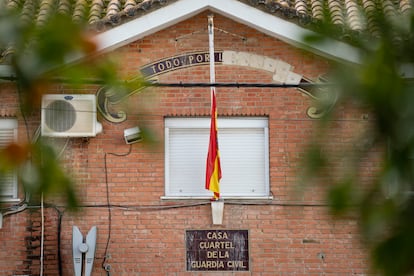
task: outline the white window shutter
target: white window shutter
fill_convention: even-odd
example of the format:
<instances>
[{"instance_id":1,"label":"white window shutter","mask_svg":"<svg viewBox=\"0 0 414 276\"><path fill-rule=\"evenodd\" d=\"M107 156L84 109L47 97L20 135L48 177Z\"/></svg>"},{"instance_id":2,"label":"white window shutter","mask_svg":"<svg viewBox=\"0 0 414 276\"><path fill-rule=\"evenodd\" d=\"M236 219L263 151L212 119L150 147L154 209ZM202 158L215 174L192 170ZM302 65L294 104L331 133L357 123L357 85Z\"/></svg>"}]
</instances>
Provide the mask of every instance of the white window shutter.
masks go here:
<instances>
[{"instance_id":1,"label":"white window shutter","mask_svg":"<svg viewBox=\"0 0 414 276\"><path fill-rule=\"evenodd\" d=\"M205 183L205 171L208 143L209 129L187 129L170 129L169 150L169 173L170 179L168 195L175 196L200 196L204 195L207 196L212 193L204 189Z\"/></svg>"},{"instance_id":2,"label":"white window shutter","mask_svg":"<svg viewBox=\"0 0 414 276\"><path fill-rule=\"evenodd\" d=\"M265 157L266 153L265 144L265 132L263 128L248 128L244 129L223 129L220 133L219 139L220 151L222 156L221 163L223 174L221 183L221 187L223 195L227 194L231 196L268 196L268 191L266 177L266 166Z\"/></svg>"},{"instance_id":3,"label":"white window shutter","mask_svg":"<svg viewBox=\"0 0 414 276\"><path fill-rule=\"evenodd\" d=\"M3 172L0 176L0 186L1 184L0 193L0 199L13 199L17 198L17 178L15 170L11 171ZM0 119L0 149L2 149L12 142L17 139L17 121L14 119Z\"/></svg>"},{"instance_id":4,"label":"white window shutter","mask_svg":"<svg viewBox=\"0 0 414 276\"><path fill-rule=\"evenodd\" d=\"M218 118L218 135L222 174L220 185L222 197L267 197L269 193L268 160L268 133L267 118ZM206 161L209 139L210 118L167 118L166 123L166 160L165 164L166 172L166 179L165 192L167 197L210 197L212 192L205 190L205 181Z\"/></svg>"}]
</instances>

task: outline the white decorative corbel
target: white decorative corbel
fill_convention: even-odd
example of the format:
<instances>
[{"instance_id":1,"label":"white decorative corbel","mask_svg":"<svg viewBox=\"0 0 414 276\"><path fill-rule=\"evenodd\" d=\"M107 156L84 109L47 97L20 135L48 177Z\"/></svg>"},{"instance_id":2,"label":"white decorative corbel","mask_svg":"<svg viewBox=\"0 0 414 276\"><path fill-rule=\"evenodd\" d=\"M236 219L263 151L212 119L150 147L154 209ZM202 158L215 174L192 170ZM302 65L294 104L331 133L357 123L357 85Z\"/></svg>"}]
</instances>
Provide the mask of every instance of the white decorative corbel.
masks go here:
<instances>
[{"instance_id":1,"label":"white decorative corbel","mask_svg":"<svg viewBox=\"0 0 414 276\"><path fill-rule=\"evenodd\" d=\"M224 200L220 199L222 200L211 201L212 218L213 224L214 225L221 225L223 220L224 206Z\"/></svg>"}]
</instances>

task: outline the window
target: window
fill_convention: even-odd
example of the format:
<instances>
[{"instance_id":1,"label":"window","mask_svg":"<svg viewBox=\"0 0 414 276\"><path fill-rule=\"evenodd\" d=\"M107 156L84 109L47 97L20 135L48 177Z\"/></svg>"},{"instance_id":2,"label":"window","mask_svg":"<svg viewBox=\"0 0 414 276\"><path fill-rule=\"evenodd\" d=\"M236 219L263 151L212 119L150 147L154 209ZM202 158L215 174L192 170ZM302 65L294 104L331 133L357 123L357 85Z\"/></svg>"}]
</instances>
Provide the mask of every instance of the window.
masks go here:
<instances>
[{"instance_id":1,"label":"window","mask_svg":"<svg viewBox=\"0 0 414 276\"><path fill-rule=\"evenodd\" d=\"M218 118L218 136L221 161L222 177L220 184L221 194L223 198L241 197L246 198L260 198L269 196L269 190L268 119L261 117L232 117L230 118ZM165 118L165 198L172 197L186 198L193 197L211 197L211 192L205 189L205 181L206 161L209 139L210 118Z\"/></svg>"},{"instance_id":2,"label":"window","mask_svg":"<svg viewBox=\"0 0 414 276\"><path fill-rule=\"evenodd\" d=\"M17 198L17 176L15 171L7 171L0 174L0 182L1 186L0 193L0 199L3 201ZM9 144L17 139L17 120L13 119L0 119L0 149L4 148Z\"/></svg>"}]
</instances>

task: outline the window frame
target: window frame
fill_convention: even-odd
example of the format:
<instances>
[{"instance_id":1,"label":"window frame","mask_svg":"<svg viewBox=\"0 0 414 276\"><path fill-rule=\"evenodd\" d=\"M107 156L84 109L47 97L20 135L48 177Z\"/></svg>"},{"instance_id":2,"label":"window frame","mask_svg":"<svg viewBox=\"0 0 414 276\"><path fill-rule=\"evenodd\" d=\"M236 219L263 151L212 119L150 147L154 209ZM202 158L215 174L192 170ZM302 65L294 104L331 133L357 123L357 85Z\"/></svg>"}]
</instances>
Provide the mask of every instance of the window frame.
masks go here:
<instances>
[{"instance_id":1,"label":"window frame","mask_svg":"<svg viewBox=\"0 0 414 276\"><path fill-rule=\"evenodd\" d=\"M269 117L245 117L218 117L218 135L220 152L222 151L220 139L223 129L263 129L263 135L262 139L263 147L263 167L261 167L263 170L262 181L255 186L259 187L263 190L260 194L240 195L222 195L222 198L227 199L273 199L270 190L269 147ZM211 197L206 190L207 194L179 195L170 192L171 185L175 185L170 180L170 150L169 146L170 142L170 129L206 129L209 134L210 122L210 117L164 117L164 123L165 139L164 143L165 151L165 166L164 195L160 199L204 199L211 198ZM207 158L207 148L205 154L203 158ZM222 170L223 168L223 158L226 158L222 156ZM206 141L208 146L208 134ZM223 169L223 175L226 173ZM203 175L203 184L205 180Z\"/></svg>"},{"instance_id":2,"label":"window frame","mask_svg":"<svg viewBox=\"0 0 414 276\"><path fill-rule=\"evenodd\" d=\"M8 145L7 144L7 143L16 142L18 138L18 122L16 118L0 118L0 139L4 140L4 146ZM0 191L0 202L9 202L18 201L18 179L17 172L15 169L14 171L10 173L12 174L11 178L10 191L6 195L5 191ZM13 131L11 139L7 139L6 135L2 136L1 131ZM1 144L0 147L1 149Z\"/></svg>"}]
</instances>

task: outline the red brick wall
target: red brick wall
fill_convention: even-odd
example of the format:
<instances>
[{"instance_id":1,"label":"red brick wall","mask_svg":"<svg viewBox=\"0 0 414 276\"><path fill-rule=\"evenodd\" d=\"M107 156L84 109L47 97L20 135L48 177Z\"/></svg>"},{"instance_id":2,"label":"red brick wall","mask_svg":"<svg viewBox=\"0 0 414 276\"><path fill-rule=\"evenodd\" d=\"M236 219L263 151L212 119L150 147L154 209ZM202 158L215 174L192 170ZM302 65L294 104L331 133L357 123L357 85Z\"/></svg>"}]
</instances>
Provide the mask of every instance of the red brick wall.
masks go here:
<instances>
[{"instance_id":1,"label":"red brick wall","mask_svg":"<svg viewBox=\"0 0 414 276\"><path fill-rule=\"evenodd\" d=\"M300 160L311 135L317 135L314 130L315 121L306 116L306 109L313 104L310 98L293 89L247 88L217 88L218 116L268 116L270 141L270 188L275 200L257 201L229 201L225 206L223 226L212 226L210 206L208 201L164 201L159 198L164 195L164 165L163 116L203 116L209 113L210 99L209 88L148 88L144 92L130 96L125 103L115 107L127 112L128 120L120 125L103 120L103 133L91 139L71 139L63 155L64 164L75 177L83 208L79 213L64 212L62 217L61 254L63 275L73 275L72 254L72 226L77 225L84 235L95 225L99 228L93 275L106 275L101 266L105 254L110 225L110 238L107 250L107 263L111 265L111 275L204 275L200 273L186 272L185 229L249 229L250 261L250 273L240 272L231 275L338 275L363 274L368 272L367 257L359 242L356 222L352 219L336 221L331 219L324 204L322 185L311 185L299 196L293 197L292 191L297 188ZM116 54L122 67L122 75L129 79L137 76L140 67L160 59L194 51L208 51L207 12L117 50ZM216 27L225 31L215 30L215 49L246 52L283 60L294 67L293 71L313 80L328 70L329 62L315 55L303 52L245 26L217 15L214 19ZM0 258L0 269L10 276L20 268L24 259L24 236L28 233L26 226L35 219L27 211L5 218L0 234L4 258ZM272 82L271 72L239 66L216 65L216 82ZM45 275L57 275L58 267L57 229L58 213L53 208L47 208L46 247L49 259L45 260ZM159 75L160 82L209 82L209 66L194 66ZM332 140L335 146L349 142L353 130L365 124L358 113L350 113L343 110L339 115L338 130ZM148 128L156 134L158 142L133 144L131 153L125 156L115 156L128 153L129 147L123 140L123 129L136 125ZM85 90L72 90L59 85L52 93L84 93ZM60 205L59 201L47 197L46 202ZM38 123L39 116L33 116L32 126ZM35 274L39 264L33 264L31 273ZM87 87L90 93L95 93L98 87ZM109 211L106 206L108 201L114 206Z\"/></svg>"}]
</instances>

